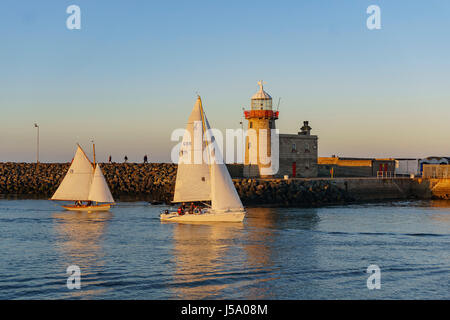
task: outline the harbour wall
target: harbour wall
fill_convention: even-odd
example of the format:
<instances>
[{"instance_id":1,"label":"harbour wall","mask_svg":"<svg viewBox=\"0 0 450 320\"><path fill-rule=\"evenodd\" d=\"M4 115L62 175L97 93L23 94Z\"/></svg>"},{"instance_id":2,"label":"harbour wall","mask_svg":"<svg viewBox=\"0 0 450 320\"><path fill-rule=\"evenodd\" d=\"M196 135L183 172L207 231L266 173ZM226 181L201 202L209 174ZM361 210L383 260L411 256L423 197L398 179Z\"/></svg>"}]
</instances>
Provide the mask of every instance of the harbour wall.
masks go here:
<instances>
[{"instance_id":1,"label":"harbour wall","mask_svg":"<svg viewBox=\"0 0 450 320\"><path fill-rule=\"evenodd\" d=\"M345 178L277 179L232 179L244 205L288 206L317 206L330 204L347 203L366 201L378 201L402 199L450 199L450 179L418 179L402 178L380 179L370 178ZM154 163L147 164L122 163L118 164L100 164L114 197L121 200L140 200L170 203L173 198L177 167L175 164ZM53 194L65 175L70 164L42 163L38 165L26 163L0 163L0 194L4 196L49 198Z\"/></svg>"}]
</instances>

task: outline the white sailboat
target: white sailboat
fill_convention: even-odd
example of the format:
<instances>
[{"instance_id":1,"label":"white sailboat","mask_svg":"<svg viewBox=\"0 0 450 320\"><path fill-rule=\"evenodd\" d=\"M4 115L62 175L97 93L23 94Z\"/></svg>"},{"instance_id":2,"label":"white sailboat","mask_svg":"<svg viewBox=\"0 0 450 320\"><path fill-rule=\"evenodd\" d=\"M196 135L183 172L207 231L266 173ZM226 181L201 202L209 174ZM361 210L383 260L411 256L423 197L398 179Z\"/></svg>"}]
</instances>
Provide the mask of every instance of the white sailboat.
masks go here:
<instances>
[{"instance_id":1,"label":"white sailboat","mask_svg":"<svg viewBox=\"0 0 450 320\"><path fill-rule=\"evenodd\" d=\"M77 150L73 160L63 180L51 199L57 201L75 201L75 205L64 205L61 207L71 211L106 211L110 209L111 205L115 202L112 196L101 169L99 165L95 163L95 145L94 148L94 163L91 162L81 147L77 144ZM84 200L88 204L83 204Z\"/></svg>"},{"instance_id":2,"label":"white sailboat","mask_svg":"<svg viewBox=\"0 0 450 320\"><path fill-rule=\"evenodd\" d=\"M160 215L161 221L190 222L243 222L245 215L245 211L225 164L224 165L223 160L214 138L210 132L210 127L202 106L202 102L200 97L198 97L187 124L180 150L174 197L173 203L181 203L202 202L211 201L211 206L201 210L195 210L191 213L167 212ZM201 132L200 143L195 143L195 135ZM204 161L203 156L205 150L209 161Z\"/></svg>"}]
</instances>

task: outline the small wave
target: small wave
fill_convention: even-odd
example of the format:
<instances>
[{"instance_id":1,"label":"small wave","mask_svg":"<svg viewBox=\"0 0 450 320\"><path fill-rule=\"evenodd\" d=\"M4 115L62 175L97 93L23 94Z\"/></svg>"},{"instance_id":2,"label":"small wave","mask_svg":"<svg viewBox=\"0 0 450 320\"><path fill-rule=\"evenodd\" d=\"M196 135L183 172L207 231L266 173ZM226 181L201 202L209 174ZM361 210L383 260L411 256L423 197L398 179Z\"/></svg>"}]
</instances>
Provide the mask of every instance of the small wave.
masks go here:
<instances>
[{"instance_id":1,"label":"small wave","mask_svg":"<svg viewBox=\"0 0 450 320\"><path fill-rule=\"evenodd\" d=\"M405 236L424 237L446 237L450 236L449 234L444 234L422 233L408 233L378 232L344 232L335 231L331 232L323 232L332 235L358 235L379 236Z\"/></svg>"},{"instance_id":2,"label":"small wave","mask_svg":"<svg viewBox=\"0 0 450 320\"><path fill-rule=\"evenodd\" d=\"M425 237L429 236L432 237L436 237L449 236L445 234L439 234L423 233L408 233L404 235L413 236Z\"/></svg>"}]
</instances>

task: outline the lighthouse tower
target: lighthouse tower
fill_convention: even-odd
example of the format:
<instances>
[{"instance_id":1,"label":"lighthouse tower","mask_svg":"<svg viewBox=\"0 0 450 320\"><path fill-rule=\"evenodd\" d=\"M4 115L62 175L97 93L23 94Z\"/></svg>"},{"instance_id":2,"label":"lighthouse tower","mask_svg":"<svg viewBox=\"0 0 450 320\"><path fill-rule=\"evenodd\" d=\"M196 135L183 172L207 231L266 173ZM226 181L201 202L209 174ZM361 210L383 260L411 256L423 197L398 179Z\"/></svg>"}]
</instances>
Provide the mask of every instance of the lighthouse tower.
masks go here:
<instances>
[{"instance_id":1,"label":"lighthouse tower","mask_svg":"<svg viewBox=\"0 0 450 320\"><path fill-rule=\"evenodd\" d=\"M275 122L278 118L279 111L274 112L272 109L272 98L268 93L264 91L263 85L263 81L259 81L258 84L260 87L259 91L252 96L251 101L251 110L244 111L245 118L248 120L248 127L249 133L246 139L245 152L244 175L248 177L272 177L273 175L267 173L263 168L270 168L271 164L270 160L271 154L271 129L275 129Z\"/></svg>"}]
</instances>

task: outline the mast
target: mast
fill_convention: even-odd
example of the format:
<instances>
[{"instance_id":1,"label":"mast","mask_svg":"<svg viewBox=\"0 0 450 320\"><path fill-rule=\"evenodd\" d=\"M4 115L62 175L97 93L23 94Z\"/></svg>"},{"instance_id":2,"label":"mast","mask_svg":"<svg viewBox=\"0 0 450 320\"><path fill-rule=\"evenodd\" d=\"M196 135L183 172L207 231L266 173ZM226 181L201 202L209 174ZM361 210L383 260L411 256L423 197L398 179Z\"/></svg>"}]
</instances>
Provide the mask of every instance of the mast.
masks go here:
<instances>
[{"instance_id":1,"label":"mast","mask_svg":"<svg viewBox=\"0 0 450 320\"><path fill-rule=\"evenodd\" d=\"M202 105L201 97L198 94L198 99L200 102L200 109L202 124L202 139L203 141L204 137L207 137L207 134L210 135L210 132L206 131L209 130L209 126L207 125L205 120L206 118ZM209 168L210 170L210 174L212 173L211 168L211 156L210 152L207 152ZM210 148L208 141L208 139L205 139L205 149L206 149Z\"/></svg>"},{"instance_id":2,"label":"mast","mask_svg":"<svg viewBox=\"0 0 450 320\"><path fill-rule=\"evenodd\" d=\"M95 171L96 161L95 147L95 143L94 140L92 140L93 146L93 165Z\"/></svg>"}]
</instances>

